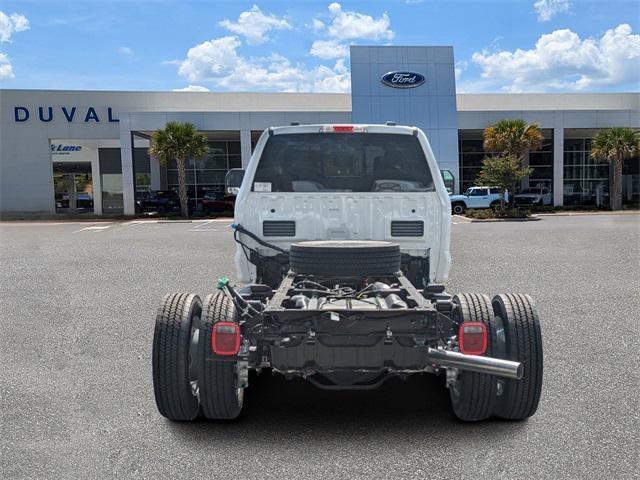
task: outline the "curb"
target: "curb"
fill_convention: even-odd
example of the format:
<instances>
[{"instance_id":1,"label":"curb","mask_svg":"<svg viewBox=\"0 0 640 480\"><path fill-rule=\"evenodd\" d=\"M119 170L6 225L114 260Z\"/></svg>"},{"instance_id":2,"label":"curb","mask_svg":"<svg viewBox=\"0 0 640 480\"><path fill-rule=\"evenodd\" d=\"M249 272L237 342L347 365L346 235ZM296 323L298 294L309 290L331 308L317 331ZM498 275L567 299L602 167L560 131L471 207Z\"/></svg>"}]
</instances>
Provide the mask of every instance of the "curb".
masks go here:
<instances>
[{"instance_id":1,"label":"curb","mask_svg":"<svg viewBox=\"0 0 640 480\"><path fill-rule=\"evenodd\" d=\"M543 216L576 216L599 215L615 215L619 216L630 215L640 215L640 210L633 210L629 211L609 211L599 212L595 211L591 212L568 212L570 211L562 212L562 211L555 213L537 213L534 215Z\"/></svg>"},{"instance_id":2,"label":"curb","mask_svg":"<svg viewBox=\"0 0 640 480\"><path fill-rule=\"evenodd\" d=\"M521 218L501 218L479 219L475 219L466 217L470 223L479 223L502 222L522 222L539 221L542 219L537 217Z\"/></svg>"}]
</instances>

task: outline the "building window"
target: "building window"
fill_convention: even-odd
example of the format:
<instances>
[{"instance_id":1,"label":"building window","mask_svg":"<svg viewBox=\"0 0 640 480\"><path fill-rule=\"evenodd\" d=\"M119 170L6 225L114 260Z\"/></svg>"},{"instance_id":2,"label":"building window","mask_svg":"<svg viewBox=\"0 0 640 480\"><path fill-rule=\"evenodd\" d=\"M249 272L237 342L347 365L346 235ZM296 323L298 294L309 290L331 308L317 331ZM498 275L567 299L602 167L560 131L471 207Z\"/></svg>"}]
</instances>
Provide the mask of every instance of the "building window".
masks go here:
<instances>
[{"instance_id":1,"label":"building window","mask_svg":"<svg viewBox=\"0 0 640 480\"><path fill-rule=\"evenodd\" d=\"M542 147L538 150L529 152L529 166L533 169L528 182L529 187L536 187L547 188L553 192L553 131L543 131L544 139Z\"/></svg>"},{"instance_id":2,"label":"building window","mask_svg":"<svg viewBox=\"0 0 640 480\"><path fill-rule=\"evenodd\" d=\"M484 158L487 154L483 147L482 130L473 131L461 131L459 135L460 175L460 192L464 192L470 187L475 185L475 180L480 172Z\"/></svg>"},{"instance_id":3,"label":"building window","mask_svg":"<svg viewBox=\"0 0 640 480\"><path fill-rule=\"evenodd\" d=\"M460 177L460 191L464 192L468 188L476 185L475 180L481 170L484 158L491 156L494 152L485 152L483 146L483 130L460 130L459 135ZM528 186L533 187L539 186L548 188L553 192L553 131L549 129L542 129L544 140L542 147L537 151L529 153L529 165L534 169L528 180ZM522 183L526 186L527 179Z\"/></svg>"},{"instance_id":4,"label":"building window","mask_svg":"<svg viewBox=\"0 0 640 480\"><path fill-rule=\"evenodd\" d=\"M232 168L241 168L240 141L221 141L217 140L209 142L209 152L203 159L187 161L186 170L186 181L189 198L192 208L197 208L207 192L224 192L224 182L227 171ZM178 190L178 173L175 161L167 163L167 184L169 189Z\"/></svg>"},{"instance_id":5,"label":"building window","mask_svg":"<svg viewBox=\"0 0 640 480\"><path fill-rule=\"evenodd\" d=\"M591 138L564 138L564 181L563 188L565 205L605 205L609 203L609 164L601 160L595 160L590 157L591 143Z\"/></svg>"}]
</instances>

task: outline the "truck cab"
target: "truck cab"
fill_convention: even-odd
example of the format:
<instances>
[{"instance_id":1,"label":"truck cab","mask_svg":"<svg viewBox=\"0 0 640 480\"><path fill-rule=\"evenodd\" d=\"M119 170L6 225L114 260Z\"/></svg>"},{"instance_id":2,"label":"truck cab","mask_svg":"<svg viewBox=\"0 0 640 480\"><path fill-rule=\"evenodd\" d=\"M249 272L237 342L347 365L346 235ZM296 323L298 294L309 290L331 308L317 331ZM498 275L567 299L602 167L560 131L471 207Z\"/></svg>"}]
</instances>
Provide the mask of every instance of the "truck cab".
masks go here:
<instances>
[{"instance_id":1,"label":"truck cab","mask_svg":"<svg viewBox=\"0 0 640 480\"><path fill-rule=\"evenodd\" d=\"M263 239L285 250L293 243L305 240L384 240L399 243L403 257L403 268L418 285L446 281L449 272L450 200L437 163L425 134L415 127L382 125L306 125L268 128L260 137L246 171L236 199L235 222ZM245 253L242 246L238 246L236 261L241 282L261 281L271 284L280 279L272 279L273 268L256 266ZM276 256L276 252L250 239L250 246L266 256ZM238 180L227 188L238 188Z\"/></svg>"}]
</instances>

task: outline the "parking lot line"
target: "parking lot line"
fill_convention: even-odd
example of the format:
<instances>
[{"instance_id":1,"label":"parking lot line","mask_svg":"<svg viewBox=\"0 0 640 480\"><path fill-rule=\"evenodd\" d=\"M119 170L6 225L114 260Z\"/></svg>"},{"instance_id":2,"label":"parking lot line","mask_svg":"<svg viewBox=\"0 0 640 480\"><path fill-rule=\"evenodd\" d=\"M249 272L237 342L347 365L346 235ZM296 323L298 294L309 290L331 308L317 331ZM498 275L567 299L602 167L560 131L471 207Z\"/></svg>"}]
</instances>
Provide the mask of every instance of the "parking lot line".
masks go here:
<instances>
[{"instance_id":1,"label":"parking lot line","mask_svg":"<svg viewBox=\"0 0 640 480\"><path fill-rule=\"evenodd\" d=\"M111 227L112 226L110 223L109 225L101 226L91 226L80 229L73 232L71 233L78 233L86 231L90 231L94 233L100 232L105 230Z\"/></svg>"},{"instance_id":2,"label":"parking lot line","mask_svg":"<svg viewBox=\"0 0 640 480\"><path fill-rule=\"evenodd\" d=\"M471 220L466 217L458 215L452 215L452 224L460 224L471 223Z\"/></svg>"}]
</instances>

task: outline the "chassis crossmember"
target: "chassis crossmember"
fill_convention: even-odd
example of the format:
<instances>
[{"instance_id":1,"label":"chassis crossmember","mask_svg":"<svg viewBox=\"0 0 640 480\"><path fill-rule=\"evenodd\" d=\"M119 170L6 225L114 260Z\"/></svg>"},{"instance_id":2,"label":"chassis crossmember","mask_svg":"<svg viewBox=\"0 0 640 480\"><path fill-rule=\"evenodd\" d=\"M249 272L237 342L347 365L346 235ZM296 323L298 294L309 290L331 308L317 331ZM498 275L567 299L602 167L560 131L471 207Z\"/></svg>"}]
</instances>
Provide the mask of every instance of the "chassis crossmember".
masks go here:
<instances>
[{"instance_id":1,"label":"chassis crossmember","mask_svg":"<svg viewBox=\"0 0 640 480\"><path fill-rule=\"evenodd\" d=\"M423 372L437 373L445 367L462 369L519 379L523 372L519 362L463 354L452 350L456 326L450 315L453 307L450 297L436 286L421 292L400 272L375 278L337 278L300 275L290 270L274 292L262 285L249 285L237 292L226 285L227 293L241 312L243 336L249 347L243 350L249 369L271 368L287 376L302 376L322 388L373 388L392 376Z\"/></svg>"}]
</instances>

